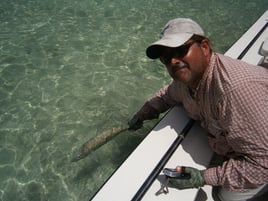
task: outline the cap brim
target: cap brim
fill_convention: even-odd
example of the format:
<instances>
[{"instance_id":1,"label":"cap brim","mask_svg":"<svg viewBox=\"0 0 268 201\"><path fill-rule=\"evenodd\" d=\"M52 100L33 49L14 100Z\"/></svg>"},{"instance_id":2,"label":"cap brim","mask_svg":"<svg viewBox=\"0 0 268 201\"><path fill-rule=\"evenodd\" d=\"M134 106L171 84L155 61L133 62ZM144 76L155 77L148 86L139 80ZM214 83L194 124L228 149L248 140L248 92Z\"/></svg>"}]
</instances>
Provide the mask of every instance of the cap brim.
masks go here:
<instances>
[{"instance_id":1,"label":"cap brim","mask_svg":"<svg viewBox=\"0 0 268 201\"><path fill-rule=\"evenodd\" d=\"M172 47L170 48L178 47L182 45L194 35L195 34L185 33L183 34L176 34L165 36L159 40L151 44L146 50L146 54L149 58L154 59L156 59L160 57L162 53L162 48L165 47Z\"/></svg>"}]
</instances>

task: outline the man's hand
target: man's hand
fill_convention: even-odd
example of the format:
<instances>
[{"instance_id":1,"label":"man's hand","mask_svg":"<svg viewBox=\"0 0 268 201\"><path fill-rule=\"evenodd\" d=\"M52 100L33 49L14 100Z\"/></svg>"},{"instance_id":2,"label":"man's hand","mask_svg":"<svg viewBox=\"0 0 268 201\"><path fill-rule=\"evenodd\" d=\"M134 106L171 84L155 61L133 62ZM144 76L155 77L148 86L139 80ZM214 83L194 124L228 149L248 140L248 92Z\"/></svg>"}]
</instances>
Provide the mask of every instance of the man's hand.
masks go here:
<instances>
[{"instance_id":1,"label":"man's hand","mask_svg":"<svg viewBox=\"0 0 268 201\"><path fill-rule=\"evenodd\" d=\"M135 114L132 119L128 122L129 127L128 130L133 131L140 129L143 125L143 121L139 119Z\"/></svg>"},{"instance_id":2,"label":"man's hand","mask_svg":"<svg viewBox=\"0 0 268 201\"><path fill-rule=\"evenodd\" d=\"M197 188L203 186L204 186L205 182L203 176L202 171L199 170L191 167L182 167L179 166L175 169L179 172L182 172L190 174L190 178L188 179L183 179L169 178L170 183L176 188L180 189Z\"/></svg>"}]
</instances>

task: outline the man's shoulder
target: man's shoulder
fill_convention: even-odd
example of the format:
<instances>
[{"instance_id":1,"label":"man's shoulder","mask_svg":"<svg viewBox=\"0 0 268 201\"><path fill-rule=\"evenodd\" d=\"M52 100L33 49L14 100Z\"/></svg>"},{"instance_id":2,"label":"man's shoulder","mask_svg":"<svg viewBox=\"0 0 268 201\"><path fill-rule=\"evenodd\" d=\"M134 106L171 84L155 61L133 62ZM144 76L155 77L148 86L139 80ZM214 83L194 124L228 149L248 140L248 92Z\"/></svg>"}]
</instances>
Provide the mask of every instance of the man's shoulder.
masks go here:
<instances>
[{"instance_id":1,"label":"man's shoulder","mask_svg":"<svg viewBox=\"0 0 268 201\"><path fill-rule=\"evenodd\" d=\"M244 72L247 73L253 73L254 75L254 72L264 71L268 72L268 69L266 69L260 66L251 64L241 60L233 58L229 56L224 55L219 53L214 53L216 62L220 67L224 66L226 70L242 73Z\"/></svg>"},{"instance_id":2,"label":"man's shoulder","mask_svg":"<svg viewBox=\"0 0 268 201\"><path fill-rule=\"evenodd\" d=\"M257 80L263 82L267 82L267 80L268 70L262 67L250 64L240 60L232 58L231 57L216 53L215 56L215 60L214 73L213 71L214 76L213 76L217 83L221 85L221 87L225 89L226 92L232 90L236 88L243 87L245 84L253 82L257 84L255 81Z\"/></svg>"},{"instance_id":3,"label":"man's shoulder","mask_svg":"<svg viewBox=\"0 0 268 201\"><path fill-rule=\"evenodd\" d=\"M240 60L232 58L231 57L220 54L215 54L216 56L215 68L219 73L224 74L230 79L234 80L238 80L242 81L251 78L258 77L262 77L264 73L266 76L268 72L268 69L266 69L260 66L250 64Z\"/></svg>"}]
</instances>

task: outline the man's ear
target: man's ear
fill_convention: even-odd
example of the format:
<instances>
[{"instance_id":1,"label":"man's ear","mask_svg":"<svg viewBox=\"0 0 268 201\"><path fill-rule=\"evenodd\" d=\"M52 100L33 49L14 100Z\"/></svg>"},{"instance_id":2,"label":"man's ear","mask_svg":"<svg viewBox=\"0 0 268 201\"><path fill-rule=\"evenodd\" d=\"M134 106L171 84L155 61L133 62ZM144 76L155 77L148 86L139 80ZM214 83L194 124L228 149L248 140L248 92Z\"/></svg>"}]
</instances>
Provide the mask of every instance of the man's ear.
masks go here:
<instances>
[{"instance_id":1,"label":"man's ear","mask_svg":"<svg viewBox=\"0 0 268 201\"><path fill-rule=\"evenodd\" d=\"M210 41L208 39L204 39L204 41L203 39L200 45L201 48L205 56L207 57L211 55L211 50Z\"/></svg>"}]
</instances>

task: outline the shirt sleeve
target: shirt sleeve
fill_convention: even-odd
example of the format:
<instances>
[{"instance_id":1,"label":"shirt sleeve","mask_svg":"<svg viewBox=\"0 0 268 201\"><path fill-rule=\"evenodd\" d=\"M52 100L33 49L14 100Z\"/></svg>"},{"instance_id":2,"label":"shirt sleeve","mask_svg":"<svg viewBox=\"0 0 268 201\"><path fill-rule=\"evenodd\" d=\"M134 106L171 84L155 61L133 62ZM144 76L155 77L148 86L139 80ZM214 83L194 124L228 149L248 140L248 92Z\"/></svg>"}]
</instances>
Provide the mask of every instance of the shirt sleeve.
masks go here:
<instances>
[{"instance_id":1,"label":"shirt sleeve","mask_svg":"<svg viewBox=\"0 0 268 201\"><path fill-rule=\"evenodd\" d=\"M268 91L267 82L254 80L243 84L243 86L238 87L231 92L226 98L226 100L221 109L222 115L222 126L227 129L226 140L235 152L237 156L226 161L220 166L208 169L204 171L204 177L207 184L215 186L221 186L227 189L241 192L258 187L260 185L268 182L268 137L267 133L268 127Z\"/></svg>"},{"instance_id":2,"label":"shirt sleeve","mask_svg":"<svg viewBox=\"0 0 268 201\"><path fill-rule=\"evenodd\" d=\"M155 95L145 102L145 103L137 113L138 118L142 120L147 120L151 119L158 118L159 114L165 112L176 104L176 101L172 98L172 94L174 94L173 90L173 82L171 82L171 84L165 86L158 91Z\"/></svg>"}]
</instances>

